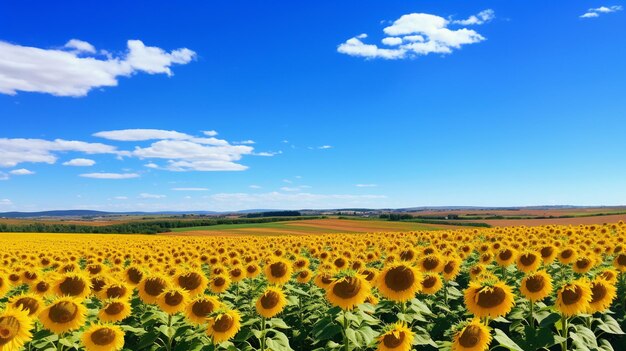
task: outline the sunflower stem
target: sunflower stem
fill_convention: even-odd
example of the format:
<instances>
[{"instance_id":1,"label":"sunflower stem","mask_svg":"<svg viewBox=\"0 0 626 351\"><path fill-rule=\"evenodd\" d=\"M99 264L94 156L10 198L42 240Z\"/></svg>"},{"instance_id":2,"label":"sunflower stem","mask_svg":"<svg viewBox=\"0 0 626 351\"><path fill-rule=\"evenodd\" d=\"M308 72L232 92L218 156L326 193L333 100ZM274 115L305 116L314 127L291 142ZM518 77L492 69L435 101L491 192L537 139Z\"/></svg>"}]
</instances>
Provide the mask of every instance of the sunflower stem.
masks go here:
<instances>
[{"instance_id":1,"label":"sunflower stem","mask_svg":"<svg viewBox=\"0 0 626 351\"><path fill-rule=\"evenodd\" d=\"M448 290L447 283L448 283L447 279L443 279L443 284L444 296L444 300L446 307L450 308L449 304L448 297Z\"/></svg>"},{"instance_id":2,"label":"sunflower stem","mask_svg":"<svg viewBox=\"0 0 626 351\"><path fill-rule=\"evenodd\" d=\"M261 351L265 351L266 345L266 339L265 335L266 325L266 321L265 317L262 317L261 322L262 323L261 328Z\"/></svg>"},{"instance_id":3,"label":"sunflower stem","mask_svg":"<svg viewBox=\"0 0 626 351\"><path fill-rule=\"evenodd\" d=\"M561 318L562 323L563 335L564 340L561 345L562 347L562 351L567 351L568 337L568 322L567 317L563 314Z\"/></svg>"},{"instance_id":4,"label":"sunflower stem","mask_svg":"<svg viewBox=\"0 0 626 351\"><path fill-rule=\"evenodd\" d=\"M172 321L172 315L170 314L168 314L168 339L166 347L167 351L171 351L172 350L173 336L171 333Z\"/></svg>"},{"instance_id":5,"label":"sunflower stem","mask_svg":"<svg viewBox=\"0 0 626 351\"><path fill-rule=\"evenodd\" d=\"M344 351L349 351L349 341L347 336L348 322L346 312L347 311L343 310L343 324L344 330L343 334L344 338Z\"/></svg>"},{"instance_id":6,"label":"sunflower stem","mask_svg":"<svg viewBox=\"0 0 626 351\"><path fill-rule=\"evenodd\" d=\"M506 266L502 266L501 270L502 274L501 273L503 282L505 282L506 284L507 276L507 270Z\"/></svg>"},{"instance_id":7,"label":"sunflower stem","mask_svg":"<svg viewBox=\"0 0 626 351\"><path fill-rule=\"evenodd\" d=\"M530 306L530 314L529 319L530 327L534 329L534 304L533 300L529 300Z\"/></svg>"}]
</instances>

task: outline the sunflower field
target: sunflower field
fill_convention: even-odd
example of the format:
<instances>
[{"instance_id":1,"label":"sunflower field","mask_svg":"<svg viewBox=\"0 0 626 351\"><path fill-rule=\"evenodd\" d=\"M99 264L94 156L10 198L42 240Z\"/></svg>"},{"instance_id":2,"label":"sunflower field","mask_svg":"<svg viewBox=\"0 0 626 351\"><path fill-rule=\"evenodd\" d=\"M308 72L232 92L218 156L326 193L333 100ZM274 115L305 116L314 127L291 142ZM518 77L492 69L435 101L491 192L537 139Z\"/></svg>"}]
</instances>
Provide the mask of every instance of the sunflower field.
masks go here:
<instances>
[{"instance_id":1,"label":"sunflower field","mask_svg":"<svg viewBox=\"0 0 626 351\"><path fill-rule=\"evenodd\" d=\"M186 236L31 234L0 234L0 351L21 350L97 350L235 350L250 351L369 350L392 351L425 350L483 351L488 350L626 350L624 333L626 304L626 225L619 223L606 225L489 228L425 232L309 235L205 237Z\"/></svg>"}]
</instances>

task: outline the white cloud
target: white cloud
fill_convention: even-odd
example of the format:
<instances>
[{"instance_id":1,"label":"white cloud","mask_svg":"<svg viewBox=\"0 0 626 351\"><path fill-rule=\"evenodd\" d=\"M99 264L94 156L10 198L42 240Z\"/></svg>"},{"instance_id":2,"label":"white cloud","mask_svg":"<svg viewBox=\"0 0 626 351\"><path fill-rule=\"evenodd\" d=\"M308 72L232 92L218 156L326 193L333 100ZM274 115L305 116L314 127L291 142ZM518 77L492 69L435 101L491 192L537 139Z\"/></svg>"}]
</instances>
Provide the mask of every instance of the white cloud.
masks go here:
<instances>
[{"instance_id":1,"label":"white cloud","mask_svg":"<svg viewBox=\"0 0 626 351\"><path fill-rule=\"evenodd\" d=\"M177 191L206 191L210 190L208 188L200 187L187 187L183 188L173 188L170 190Z\"/></svg>"},{"instance_id":2,"label":"white cloud","mask_svg":"<svg viewBox=\"0 0 626 351\"><path fill-rule=\"evenodd\" d=\"M0 199L0 206L9 206L13 205L12 201L8 199Z\"/></svg>"},{"instance_id":3,"label":"white cloud","mask_svg":"<svg viewBox=\"0 0 626 351\"><path fill-rule=\"evenodd\" d=\"M613 6L603 6L596 8L590 8L587 12L580 16L578 17L583 18L595 18L600 16L600 14L612 13L620 11L624 10L622 9L624 8L620 5L615 5Z\"/></svg>"},{"instance_id":4,"label":"white cloud","mask_svg":"<svg viewBox=\"0 0 626 351\"><path fill-rule=\"evenodd\" d=\"M22 169L18 169L10 171L9 173L13 175L32 175L36 173L34 172L24 168L20 168Z\"/></svg>"},{"instance_id":5,"label":"white cloud","mask_svg":"<svg viewBox=\"0 0 626 351\"><path fill-rule=\"evenodd\" d=\"M455 49L459 49L464 45L476 43L483 41L484 37L475 31L467 28L451 29L447 26L457 24L439 16L423 13L410 13L402 16L383 30L387 36L382 42L390 48L381 47L373 44L367 44L362 40L367 38L367 33L356 36L339 45L337 51L344 54L368 58L399 59L417 57L433 53L450 54ZM495 16L492 10L486 10L473 17L477 18L474 24L484 24Z\"/></svg>"},{"instance_id":6,"label":"white cloud","mask_svg":"<svg viewBox=\"0 0 626 351\"><path fill-rule=\"evenodd\" d=\"M129 198L126 196L115 196L114 199L117 200L126 200Z\"/></svg>"},{"instance_id":7,"label":"white cloud","mask_svg":"<svg viewBox=\"0 0 626 351\"><path fill-rule=\"evenodd\" d=\"M139 196L139 198L144 199L159 199L166 198L166 195L155 194L145 193L141 193Z\"/></svg>"},{"instance_id":8,"label":"white cloud","mask_svg":"<svg viewBox=\"0 0 626 351\"><path fill-rule=\"evenodd\" d=\"M13 167L21 163L29 162L32 163L43 163L54 164L57 159L55 152L80 152L88 154L115 154L121 156L127 156L128 152L118 151L116 147L99 143L90 143L79 141L71 141L60 139L52 141L40 139L24 139L18 138L12 139L4 138L0 138L0 167Z\"/></svg>"},{"instance_id":9,"label":"white cloud","mask_svg":"<svg viewBox=\"0 0 626 351\"><path fill-rule=\"evenodd\" d=\"M86 173L84 174L80 174L80 177L98 179L129 179L136 178L140 177L140 175L136 173Z\"/></svg>"},{"instance_id":10,"label":"white cloud","mask_svg":"<svg viewBox=\"0 0 626 351\"><path fill-rule=\"evenodd\" d=\"M218 135L218 132L214 130L211 130L207 131L203 131L203 133L204 135L212 137Z\"/></svg>"},{"instance_id":11,"label":"white cloud","mask_svg":"<svg viewBox=\"0 0 626 351\"><path fill-rule=\"evenodd\" d=\"M330 149L334 147L330 145L322 145L324 146L319 146L318 149Z\"/></svg>"},{"instance_id":12,"label":"white cloud","mask_svg":"<svg viewBox=\"0 0 626 351\"><path fill-rule=\"evenodd\" d=\"M93 160L84 158L76 158L65 162L61 165L68 166L83 167L87 167L95 165L97 163Z\"/></svg>"},{"instance_id":13,"label":"white cloud","mask_svg":"<svg viewBox=\"0 0 626 351\"><path fill-rule=\"evenodd\" d=\"M250 145L257 143L256 142L252 140L243 140L245 141L241 141L237 142L237 144L241 144Z\"/></svg>"},{"instance_id":14,"label":"white cloud","mask_svg":"<svg viewBox=\"0 0 626 351\"><path fill-rule=\"evenodd\" d=\"M476 15L473 15L468 18L464 20L455 20L451 22L453 23L463 25L481 25L491 21L495 18L495 12L491 9L487 9L480 12Z\"/></svg>"},{"instance_id":15,"label":"white cloud","mask_svg":"<svg viewBox=\"0 0 626 351\"><path fill-rule=\"evenodd\" d=\"M102 131L92 134L94 136L110 140L121 141L141 141L165 139L183 140L193 138L190 135L171 130L147 129L125 129L123 130Z\"/></svg>"},{"instance_id":16,"label":"white cloud","mask_svg":"<svg viewBox=\"0 0 626 351\"><path fill-rule=\"evenodd\" d=\"M138 72L172 75L171 66L175 64L186 64L196 57L196 53L186 48L179 49L169 52L157 47L147 47L141 40L127 40L128 51L120 57L101 57L94 55L95 49L90 43L75 39L69 41L63 49L44 49L35 47L23 46L0 41L0 93L14 95L19 91L47 93L58 96L85 96L92 88L111 86L116 86L118 82L117 78L121 76L130 76Z\"/></svg>"},{"instance_id":17,"label":"white cloud","mask_svg":"<svg viewBox=\"0 0 626 351\"><path fill-rule=\"evenodd\" d=\"M266 157L271 157L277 155L282 154L282 151L279 151L275 152L261 152L255 153L252 155Z\"/></svg>"},{"instance_id":18,"label":"white cloud","mask_svg":"<svg viewBox=\"0 0 626 351\"><path fill-rule=\"evenodd\" d=\"M366 188L377 187L377 184L357 184L354 186L362 188Z\"/></svg>"},{"instance_id":19,"label":"white cloud","mask_svg":"<svg viewBox=\"0 0 626 351\"><path fill-rule=\"evenodd\" d=\"M143 165L148 168L155 169L159 169L159 166L157 164L153 163L150 163Z\"/></svg>"}]
</instances>

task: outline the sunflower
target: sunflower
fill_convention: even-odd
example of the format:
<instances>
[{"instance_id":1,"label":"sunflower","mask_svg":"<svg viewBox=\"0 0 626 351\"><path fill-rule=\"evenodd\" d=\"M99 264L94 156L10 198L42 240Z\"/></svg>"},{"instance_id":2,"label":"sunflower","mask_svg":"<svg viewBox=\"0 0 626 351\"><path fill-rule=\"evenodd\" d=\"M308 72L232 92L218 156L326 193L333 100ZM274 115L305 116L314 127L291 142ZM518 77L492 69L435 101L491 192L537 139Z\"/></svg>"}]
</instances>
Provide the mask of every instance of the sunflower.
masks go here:
<instances>
[{"instance_id":1,"label":"sunflower","mask_svg":"<svg viewBox=\"0 0 626 351\"><path fill-rule=\"evenodd\" d=\"M326 297L332 305L341 307L344 310L352 310L357 305L364 303L371 290L370 284L361 275L356 274L354 275L347 275L337 279L332 283L326 291Z\"/></svg>"},{"instance_id":2,"label":"sunflower","mask_svg":"<svg viewBox=\"0 0 626 351\"><path fill-rule=\"evenodd\" d=\"M138 286L141 282L145 276L145 274L140 266L134 265L132 265L126 269L123 276L125 281L132 286Z\"/></svg>"},{"instance_id":3,"label":"sunflower","mask_svg":"<svg viewBox=\"0 0 626 351\"><path fill-rule=\"evenodd\" d=\"M245 272L243 267L239 265L235 266L233 266L228 272L229 275L232 281L237 283L241 281L246 277Z\"/></svg>"},{"instance_id":4,"label":"sunflower","mask_svg":"<svg viewBox=\"0 0 626 351\"><path fill-rule=\"evenodd\" d=\"M171 315L173 315L184 310L185 306L189 299L189 297L186 291L180 288L171 288L165 290L161 293L157 299L157 304L161 310Z\"/></svg>"},{"instance_id":5,"label":"sunflower","mask_svg":"<svg viewBox=\"0 0 626 351\"><path fill-rule=\"evenodd\" d=\"M529 251L525 251L517 257L516 264L520 271L526 273L534 271L538 269L542 262L539 256L535 252Z\"/></svg>"},{"instance_id":6,"label":"sunflower","mask_svg":"<svg viewBox=\"0 0 626 351\"><path fill-rule=\"evenodd\" d=\"M159 295L164 291L170 287L170 283L168 278L159 274L155 274L142 280L139 286L138 294L140 298L144 303L148 304L152 304L156 303Z\"/></svg>"},{"instance_id":7,"label":"sunflower","mask_svg":"<svg viewBox=\"0 0 626 351\"><path fill-rule=\"evenodd\" d=\"M285 296L281 289L276 287L268 287L261 296L257 299L256 304L256 310L262 317L267 318L271 318L282 312L287 303Z\"/></svg>"},{"instance_id":8,"label":"sunflower","mask_svg":"<svg viewBox=\"0 0 626 351\"><path fill-rule=\"evenodd\" d=\"M312 272L312 271L307 268L305 268L297 273L296 277L296 281L299 283L304 284L308 283L312 278L313 273Z\"/></svg>"},{"instance_id":9,"label":"sunflower","mask_svg":"<svg viewBox=\"0 0 626 351\"><path fill-rule=\"evenodd\" d=\"M596 278L601 278L611 283L612 284L616 284L618 280L619 274L620 273L613 269L606 269L597 274Z\"/></svg>"},{"instance_id":10,"label":"sunflower","mask_svg":"<svg viewBox=\"0 0 626 351\"><path fill-rule=\"evenodd\" d=\"M98 313L98 317L101 321L106 322L117 322L121 321L125 319L132 313L131 306L128 300L124 299L106 299L103 304L102 307Z\"/></svg>"},{"instance_id":11,"label":"sunflower","mask_svg":"<svg viewBox=\"0 0 626 351\"><path fill-rule=\"evenodd\" d=\"M247 265L245 269L246 273L246 277L250 278L254 278L259 275L261 270L258 264L254 263L251 263Z\"/></svg>"},{"instance_id":12,"label":"sunflower","mask_svg":"<svg viewBox=\"0 0 626 351\"><path fill-rule=\"evenodd\" d=\"M48 295L52 292L52 287L49 281L45 279L41 279L31 285L30 290L34 293L38 295L43 297ZM4 294L1 293L1 286L0 289L0 296Z\"/></svg>"},{"instance_id":13,"label":"sunflower","mask_svg":"<svg viewBox=\"0 0 626 351\"><path fill-rule=\"evenodd\" d=\"M132 295L132 290L129 286L124 283L117 283L113 282L106 285L102 289L99 294L100 299L104 300L109 299L129 299Z\"/></svg>"},{"instance_id":14,"label":"sunflower","mask_svg":"<svg viewBox=\"0 0 626 351\"><path fill-rule=\"evenodd\" d=\"M563 264L568 264L573 262L577 258L577 254L575 250L571 248L565 248L559 252L558 256L558 260Z\"/></svg>"},{"instance_id":15,"label":"sunflower","mask_svg":"<svg viewBox=\"0 0 626 351\"><path fill-rule=\"evenodd\" d=\"M443 285L441 278L439 274L431 273L427 273L423 275L422 283L421 281L422 287L421 292L428 295L433 295L441 289Z\"/></svg>"},{"instance_id":16,"label":"sunflower","mask_svg":"<svg viewBox=\"0 0 626 351\"><path fill-rule=\"evenodd\" d=\"M444 265L442 272L443 278L449 281L453 281L460 272L461 260L457 259L459 258L455 258L447 261Z\"/></svg>"},{"instance_id":17,"label":"sunflower","mask_svg":"<svg viewBox=\"0 0 626 351\"><path fill-rule=\"evenodd\" d=\"M57 334L60 334L80 328L85 322L85 317L86 309L79 300L69 297L62 297L57 299L40 312L39 318L45 329L47 329Z\"/></svg>"},{"instance_id":18,"label":"sunflower","mask_svg":"<svg viewBox=\"0 0 626 351\"><path fill-rule=\"evenodd\" d=\"M90 286L90 279L83 274L79 273L66 273L57 281L53 288L54 291L57 296L69 296L75 298L84 298L89 295L91 291Z\"/></svg>"},{"instance_id":19,"label":"sunflower","mask_svg":"<svg viewBox=\"0 0 626 351\"><path fill-rule=\"evenodd\" d=\"M591 300L589 303L589 313L602 312L607 310L611 305L617 294L617 290L615 286L611 283L601 278L598 278L591 282L590 287L592 295L591 296Z\"/></svg>"},{"instance_id":20,"label":"sunflower","mask_svg":"<svg viewBox=\"0 0 626 351\"><path fill-rule=\"evenodd\" d=\"M623 273L626 272L626 253L621 253L617 255L616 256L613 262L614 267L619 271Z\"/></svg>"},{"instance_id":21,"label":"sunflower","mask_svg":"<svg viewBox=\"0 0 626 351\"><path fill-rule=\"evenodd\" d=\"M520 289L521 292L524 297L533 302L542 300L548 296L549 296L552 291L552 280L549 274L544 271L537 271L526 276L522 279Z\"/></svg>"},{"instance_id":22,"label":"sunflower","mask_svg":"<svg viewBox=\"0 0 626 351\"><path fill-rule=\"evenodd\" d=\"M210 280L209 288L213 293L218 294L219 294L227 290L230 285L230 279L227 275L221 274L214 277Z\"/></svg>"},{"instance_id":23,"label":"sunflower","mask_svg":"<svg viewBox=\"0 0 626 351\"><path fill-rule=\"evenodd\" d=\"M188 320L193 324L200 325L206 323L209 316L216 310L220 308L221 304L215 297L209 296L205 296L199 295L190 301L187 305L185 309L185 315Z\"/></svg>"},{"instance_id":24,"label":"sunflower","mask_svg":"<svg viewBox=\"0 0 626 351\"><path fill-rule=\"evenodd\" d=\"M325 271L319 272L319 270L315 277L314 281L315 285L322 289L328 289L335 279L332 271Z\"/></svg>"},{"instance_id":25,"label":"sunflower","mask_svg":"<svg viewBox=\"0 0 626 351\"><path fill-rule=\"evenodd\" d=\"M429 272L438 273L443 270L444 263L442 258L437 254L432 254L425 256L419 260L419 266L423 272Z\"/></svg>"},{"instance_id":26,"label":"sunflower","mask_svg":"<svg viewBox=\"0 0 626 351\"><path fill-rule=\"evenodd\" d=\"M266 264L264 270L265 276L269 282L273 284L282 285L286 283L290 280L292 271L292 265L287 261L283 259L275 259Z\"/></svg>"},{"instance_id":27,"label":"sunflower","mask_svg":"<svg viewBox=\"0 0 626 351\"><path fill-rule=\"evenodd\" d=\"M414 334L405 322L398 322L390 327L386 328L385 332L380 335L378 339L378 346L377 351L407 351L411 350L414 337Z\"/></svg>"},{"instance_id":28,"label":"sunflower","mask_svg":"<svg viewBox=\"0 0 626 351\"><path fill-rule=\"evenodd\" d=\"M592 292L588 282L583 280L578 280L567 284L566 284L557 291L556 307L561 313L567 317L586 312L589 307L589 303L592 298Z\"/></svg>"},{"instance_id":29,"label":"sunflower","mask_svg":"<svg viewBox=\"0 0 626 351\"><path fill-rule=\"evenodd\" d=\"M1 313L0 314L0 351L7 351L20 350L24 345L24 344L32 339L32 335L30 331L33 328L34 324L33 320L29 317L27 311L12 308L8 308Z\"/></svg>"},{"instance_id":30,"label":"sunflower","mask_svg":"<svg viewBox=\"0 0 626 351\"><path fill-rule=\"evenodd\" d=\"M498 251L498 252L495 257L496 261L499 266L506 267L510 265L515 261L517 257L517 252L513 249L507 248L503 248Z\"/></svg>"},{"instance_id":31,"label":"sunflower","mask_svg":"<svg viewBox=\"0 0 626 351\"><path fill-rule=\"evenodd\" d=\"M119 326L104 324L93 324L84 332L81 339L86 351L117 351L122 349L124 345L124 333Z\"/></svg>"},{"instance_id":32,"label":"sunflower","mask_svg":"<svg viewBox=\"0 0 626 351\"><path fill-rule=\"evenodd\" d=\"M219 311L215 317L208 318L207 335L212 337L214 343L220 343L228 340L235 336L241 327L240 322L240 314L235 310Z\"/></svg>"},{"instance_id":33,"label":"sunflower","mask_svg":"<svg viewBox=\"0 0 626 351\"><path fill-rule=\"evenodd\" d=\"M543 261L543 263L547 265L553 262L557 255L557 251L555 247L552 245L545 245L547 246L543 246L540 250L541 257Z\"/></svg>"},{"instance_id":34,"label":"sunflower","mask_svg":"<svg viewBox=\"0 0 626 351\"><path fill-rule=\"evenodd\" d=\"M207 279L201 271L190 271L181 273L174 278L174 282L181 288L187 291L190 296L192 296L203 293L207 287L208 283Z\"/></svg>"},{"instance_id":35,"label":"sunflower","mask_svg":"<svg viewBox=\"0 0 626 351\"><path fill-rule=\"evenodd\" d=\"M28 316L34 319L45 306L43 299L38 295L31 293L28 294L24 294L16 295L10 298L8 302L8 305L16 309L22 310L26 310L28 312Z\"/></svg>"},{"instance_id":36,"label":"sunflower","mask_svg":"<svg viewBox=\"0 0 626 351\"><path fill-rule=\"evenodd\" d=\"M488 350L492 337L491 338L490 329L484 325L476 318L468 323L454 335L451 351L483 351Z\"/></svg>"},{"instance_id":37,"label":"sunflower","mask_svg":"<svg viewBox=\"0 0 626 351\"><path fill-rule=\"evenodd\" d=\"M495 318L506 315L514 306L514 296L510 287L503 282L497 281L495 283L487 282L471 282L465 292L464 297L466 307L471 313L480 318L485 317Z\"/></svg>"},{"instance_id":38,"label":"sunflower","mask_svg":"<svg viewBox=\"0 0 626 351\"><path fill-rule=\"evenodd\" d=\"M581 256L576 259L573 265L573 271L577 273L582 274L589 272L593 267L594 266L594 262L593 258L590 257L592 256Z\"/></svg>"},{"instance_id":39,"label":"sunflower","mask_svg":"<svg viewBox=\"0 0 626 351\"><path fill-rule=\"evenodd\" d=\"M11 286L6 275L0 273L0 297L3 297L11 288Z\"/></svg>"},{"instance_id":40,"label":"sunflower","mask_svg":"<svg viewBox=\"0 0 626 351\"><path fill-rule=\"evenodd\" d=\"M414 267L403 264L390 264L382 271L377 279L377 287L383 296L391 300L399 302L407 301L413 298L417 292L421 291L422 274L416 269Z\"/></svg>"}]
</instances>

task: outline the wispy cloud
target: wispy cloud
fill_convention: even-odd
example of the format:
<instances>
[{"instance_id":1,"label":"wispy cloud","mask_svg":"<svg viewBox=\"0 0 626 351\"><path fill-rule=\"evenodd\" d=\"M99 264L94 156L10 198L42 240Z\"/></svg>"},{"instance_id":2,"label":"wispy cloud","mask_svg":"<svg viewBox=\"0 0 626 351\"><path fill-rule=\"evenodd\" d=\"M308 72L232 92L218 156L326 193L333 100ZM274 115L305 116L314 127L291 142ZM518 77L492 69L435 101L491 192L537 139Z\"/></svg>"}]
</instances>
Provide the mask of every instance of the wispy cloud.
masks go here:
<instances>
[{"instance_id":1,"label":"wispy cloud","mask_svg":"<svg viewBox=\"0 0 626 351\"><path fill-rule=\"evenodd\" d=\"M81 40L73 39L66 43L64 47L59 49L49 49L19 45L0 41L0 93L13 95L20 91L46 93L58 96L71 96L76 97L85 96L92 88L117 86L119 77L129 77L136 73L161 74L172 75L171 67L175 64L187 64L195 58L195 52L186 48L179 49L168 52L158 47L145 46L141 40L128 40L126 53L118 57L97 53L95 48L89 43Z\"/></svg>"},{"instance_id":2,"label":"wispy cloud","mask_svg":"<svg viewBox=\"0 0 626 351\"><path fill-rule=\"evenodd\" d=\"M70 160L63 163L61 164L65 166L84 167L87 167L95 165L97 163L93 160L84 158L77 158Z\"/></svg>"},{"instance_id":3,"label":"wispy cloud","mask_svg":"<svg viewBox=\"0 0 626 351\"><path fill-rule=\"evenodd\" d=\"M160 199L168 197L165 195L157 194L145 193L141 193L140 195L139 193L139 198L144 199Z\"/></svg>"},{"instance_id":4,"label":"wispy cloud","mask_svg":"<svg viewBox=\"0 0 626 351\"><path fill-rule=\"evenodd\" d=\"M32 175L36 173L34 172L24 168L22 168L20 169L13 170L9 172L12 175L19 175L17 176L26 175Z\"/></svg>"},{"instance_id":5,"label":"wispy cloud","mask_svg":"<svg viewBox=\"0 0 626 351\"><path fill-rule=\"evenodd\" d=\"M414 13L403 15L389 26L385 27L383 31L386 36L382 39L382 43L386 47L380 47L375 44L366 44L364 40L369 36L365 33L358 35L339 45L337 49L339 53L371 59L378 58L392 60L410 58L432 54L449 54L465 45L478 43L486 39L473 29L463 28L453 29L448 26L453 25L474 25L483 24L495 18L495 12L489 9L481 12L464 20L451 21L439 16L425 13Z\"/></svg>"},{"instance_id":6,"label":"wispy cloud","mask_svg":"<svg viewBox=\"0 0 626 351\"><path fill-rule=\"evenodd\" d=\"M126 179L139 178L140 176L139 174L135 173L83 173L85 174L80 174L80 177L98 179L115 179L113 180Z\"/></svg>"},{"instance_id":7,"label":"wispy cloud","mask_svg":"<svg viewBox=\"0 0 626 351\"><path fill-rule=\"evenodd\" d=\"M117 200L128 200L128 197L126 196L115 196L114 199Z\"/></svg>"},{"instance_id":8,"label":"wispy cloud","mask_svg":"<svg viewBox=\"0 0 626 351\"><path fill-rule=\"evenodd\" d=\"M594 18L598 17L602 14L612 13L620 11L624 10L622 9L624 8L620 5L616 5L612 6L603 6L596 8L591 8L585 13L579 16L581 18Z\"/></svg>"}]
</instances>

